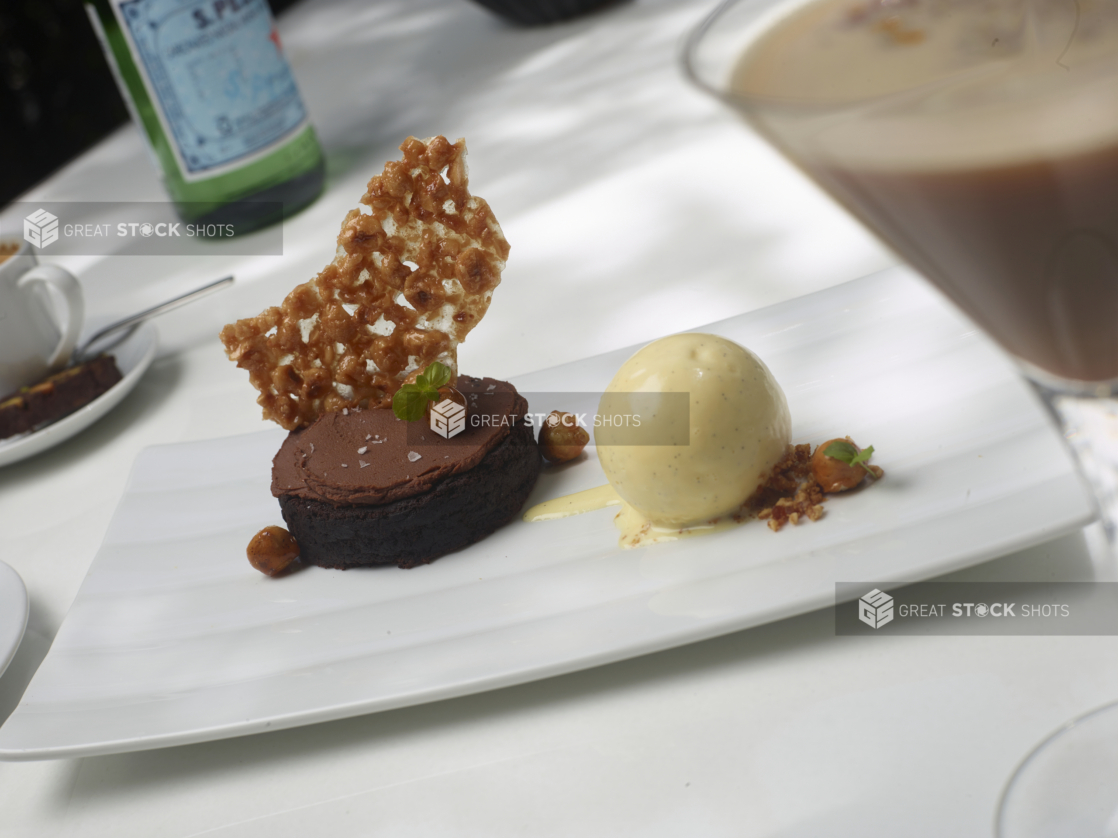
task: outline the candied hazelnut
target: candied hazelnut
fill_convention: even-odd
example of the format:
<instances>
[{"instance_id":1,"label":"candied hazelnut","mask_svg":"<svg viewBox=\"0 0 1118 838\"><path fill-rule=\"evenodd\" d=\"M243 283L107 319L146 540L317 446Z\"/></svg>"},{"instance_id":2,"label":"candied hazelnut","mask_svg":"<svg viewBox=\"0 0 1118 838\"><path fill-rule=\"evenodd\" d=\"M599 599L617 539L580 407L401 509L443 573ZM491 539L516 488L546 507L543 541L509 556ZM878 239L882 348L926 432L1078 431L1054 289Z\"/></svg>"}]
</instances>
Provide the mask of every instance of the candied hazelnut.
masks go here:
<instances>
[{"instance_id":1,"label":"candied hazelnut","mask_svg":"<svg viewBox=\"0 0 1118 838\"><path fill-rule=\"evenodd\" d=\"M417 367L407 376L400 386L416 384L418 377L426 371L426 368ZM457 374L452 371L450 380L446 386L452 389L457 382ZM446 388L439 388L441 393Z\"/></svg>"},{"instance_id":2,"label":"candied hazelnut","mask_svg":"<svg viewBox=\"0 0 1118 838\"><path fill-rule=\"evenodd\" d=\"M447 385L438 388L439 397L438 401L428 401L425 407L424 414L429 421L432 408L445 400L449 400L459 405L469 413L469 407L468 402L464 394L453 386Z\"/></svg>"},{"instance_id":3,"label":"candied hazelnut","mask_svg":"<svg viewBox=\"0 0 1118 838\"><path fill-rule=\"evenodd\" d=\"M446 399L453 401L463 407L468 409L468 404L465 395L455 387L446 384L445 386L438 388L439 398L440 402ZM428 404L428 411L431 405L438 403L434 402Z\"/></svg>"},{"instance_id":4,"label":"candied hazelnut","mask_svg":"<svg viewBox=\"0 0 1118 838\"><path fill-rule=\"evenodd\" d=\"M468 402L464 394L456 388L457 375L452 373L450 382L438 388L439 397L437 401L426 403L425 413L429 418L431 408L439 402L448 399L459 405L468 411L469 407ZM417 368L405 378L401 386L412 385L416 384L419 376L425 371Z\"/></svg>"},{"instance_id":5,"label":"candied hazelnut","mask_svg":"<svg viewBox=\"0 0 1118 838\"><path fill-rule=\"evenodd\" d=\"M539 433L538 444L545 459L552 463L562 463L572 460L578 456L590 440L589 433L578 424L576 415L554 410L546 419Z\"/></svg>"},{"instance_id":6,"label":"candied hazelnut","mask_svg":"<svg viewBox=\"0 0 1118 838\"><path fill-rule=\"evenodd\" d=\"M299 548L295 540L287 530L282 527L272 525L262 529L251 540L246 551L249 562L257 570L271 577L276 577L288 571L297 561L299 554Z\"/></svg>"},{"instance_id":7,"label":"candied hazelnut","mask_svg":"<svg viewBox=\"0 0 1118 838\"><path fill-rule=\"evenodd\" d=\"M852 465L830 456L825 453L833 443L847 443L860 453L861 449L848 437L829 440L817 447L812 457L811 463L813 476L824 492L832 493L850 490L858 486L871 471L875 477L881 477L884 473L880 468L873 466Z\"/></svg>"}]
</instances>

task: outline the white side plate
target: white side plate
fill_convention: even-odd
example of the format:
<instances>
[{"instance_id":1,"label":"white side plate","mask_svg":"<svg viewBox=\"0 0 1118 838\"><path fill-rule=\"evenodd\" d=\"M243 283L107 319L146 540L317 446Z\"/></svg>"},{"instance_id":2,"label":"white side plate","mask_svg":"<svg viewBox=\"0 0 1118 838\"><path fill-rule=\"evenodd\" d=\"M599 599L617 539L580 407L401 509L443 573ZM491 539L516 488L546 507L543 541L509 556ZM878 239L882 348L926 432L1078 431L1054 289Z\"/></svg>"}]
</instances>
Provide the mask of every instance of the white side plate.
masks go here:
<instances>
[{"instance_id":1,"label":"white side plate","mask_svg":"<svg viewBox=\"0 0 1118 838\"><path fill-rule=\"evenodd\" d=\"M134 333L111 350L123 379L90 403L60 420L35 431L0 441L0 467L17 462L46 450L70 438L89 427L119 404L135 386L153 359L158 345L157 331L152 323L144 323Z\"/></svg>"},{"instance_id":2,"label":"white side plate","mask_svg":"<svg viewBox=\"0 0 1118 838\"><path fill-rule=\"evenodd\" d=\"M909 272L897 269L706 327L757 350L787 391L797 440L815 442L846 434L874 447L887 478L864 491L831 499L824 519L774 533L756 521L719 534L634 550L619 550L610 510L544 523L514 522L480 544L421 568L332 571L310 568L276 581L254 572L245 560L245 545L258 528L281 520L269 490L270 463L283 431L153 448L141 452L105 539L58 635L17 709L0 730L0 757L8 760L71 757L160 747L279 729L472 693L568 672L723 634L833 604L835 581L913 581L941 574L1065 533L1090 521L1093 511L1068 458L1033 397L1002 354ZM604 387L631 349L522 377L514 382L522 392L591 391ZM595 459L544 473L531 503L605 482ZM535 396L532 411L569 407Z\"/></svg>"},{"instance_id":3,"label":"white side plate","mask_svg":"<svg viewBox=\"0 0 1118 838\"><path fill-rule=\"evenodd\" d=\"M13 659L23 637L29 614L27 593L22 580L15 570L0 560L0 677Z\"/></svg>"}]
</instances>

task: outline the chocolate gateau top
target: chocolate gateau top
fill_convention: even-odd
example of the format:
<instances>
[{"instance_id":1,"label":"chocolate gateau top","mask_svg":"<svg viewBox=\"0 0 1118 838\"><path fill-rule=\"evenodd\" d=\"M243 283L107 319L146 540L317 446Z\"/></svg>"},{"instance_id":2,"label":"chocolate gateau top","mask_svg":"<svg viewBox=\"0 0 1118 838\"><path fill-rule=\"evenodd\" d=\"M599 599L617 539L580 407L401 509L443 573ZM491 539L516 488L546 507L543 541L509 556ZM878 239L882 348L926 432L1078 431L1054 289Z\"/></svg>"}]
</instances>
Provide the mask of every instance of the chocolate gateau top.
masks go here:
<instances>
[{"instance_id":1,"label":"chocolate gateau top","mask_svg":"<svg viewBox=\"0 0 1118 838\"><path fill-rule=\"evenodd\" d=\"M398 419L390 409L354 409L325 413L307 427L290 432L273 461L272 492L275 496L288 495L346 505L382 505L426 492L451 475L468 471L509 435L515 422L522 422L529 406L508 382L460 376L456 388L466 397L468 405L466 428L448 440L431 430L427 418L411 423Z\"/></svg>"}]
</instances>

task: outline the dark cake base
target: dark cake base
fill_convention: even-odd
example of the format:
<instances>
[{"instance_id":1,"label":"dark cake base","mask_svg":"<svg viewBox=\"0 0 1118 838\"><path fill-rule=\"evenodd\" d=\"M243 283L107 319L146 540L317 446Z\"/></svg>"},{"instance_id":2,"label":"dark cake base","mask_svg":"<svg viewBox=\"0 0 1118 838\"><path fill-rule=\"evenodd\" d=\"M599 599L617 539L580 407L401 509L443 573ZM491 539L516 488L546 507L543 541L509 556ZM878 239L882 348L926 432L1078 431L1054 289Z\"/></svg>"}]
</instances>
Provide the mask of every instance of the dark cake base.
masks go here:
<instances>
[{"instance_id":1,"label":"dark cake base","mask_svg":"<svg viewBox=\"0 0 1118 838\"><path fill-rule=\"evenodd\" d=\"M504 441L486 455L479 464L467 472L450 477L435 486L430 492L379 506L339 505L282 494L279 499L284 521L300 547L300 562L330 568L381 566L415 567L479 541L516 516L533 488L541 467L540 455L530 427L519 423Z\"/></svg>"},{"instance_id":2,"label":"dark cake base","mask_svg":"<svg viewBox=\"0 0 1118 838\"><path fill-rule=\"evenodd\" d=\"M112 388L123 378L112 355L102 355L89 362L63 370L36 384L0 400L0 439L30 431L41 425L56 421L76 411Z\"/></svg>"}]
</instances>

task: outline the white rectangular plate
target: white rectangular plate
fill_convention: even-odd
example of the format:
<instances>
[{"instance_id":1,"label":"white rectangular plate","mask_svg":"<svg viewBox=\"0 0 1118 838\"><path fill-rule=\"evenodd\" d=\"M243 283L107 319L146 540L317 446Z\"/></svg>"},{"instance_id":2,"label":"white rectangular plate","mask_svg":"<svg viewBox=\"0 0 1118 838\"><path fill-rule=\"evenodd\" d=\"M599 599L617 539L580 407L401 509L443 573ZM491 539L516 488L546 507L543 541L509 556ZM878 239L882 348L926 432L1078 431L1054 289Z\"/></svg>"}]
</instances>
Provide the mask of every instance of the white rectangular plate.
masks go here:
<instances>
[{"instance_id":1,"label":"white rectangular plate","mask_svg":"<svg viewBox=\"0 0 1118 838\"><path fill-rule=\"evenodd\" d=\"M824 519L773 533L758 521L718 534L633 550L619 550L610 509L544 524L516 521L465 551L420 568L337 571L310 568L276 581L256 573L245 560L245 545L260 526L281 521L269 489L270 461L284 435L282 431L152 448L141 452L104 541L56 639L17 709L0 730L0 759L44 759L147 749L280 729L472 693L577 670L727 633L830 605L836 581L916 581L966 566L1072 530L1091 520L1092 506L1038 404L1002 354L907 271L896 269L709 326L761 354L787 392L796 440L815 443L846 434L874 447L887 478L865 490L829 500ZM603 388L632 350L624 350L522 377L514 382L522 392L594 391ZM605 482L596 459L543 472L531 503ZM564 408L538 398L532 410Z\"/></svg>"}]
</instances>

